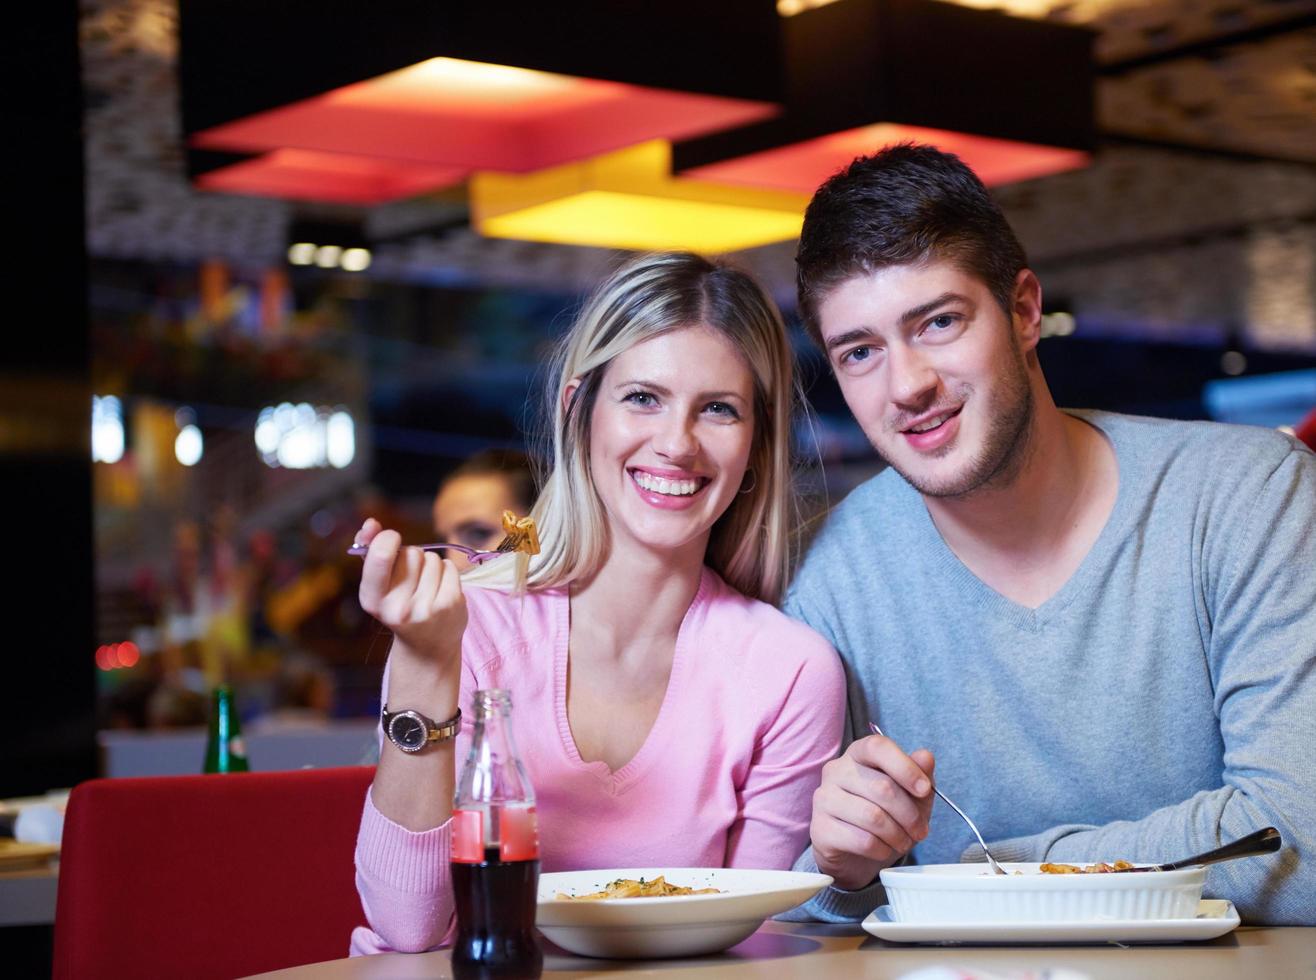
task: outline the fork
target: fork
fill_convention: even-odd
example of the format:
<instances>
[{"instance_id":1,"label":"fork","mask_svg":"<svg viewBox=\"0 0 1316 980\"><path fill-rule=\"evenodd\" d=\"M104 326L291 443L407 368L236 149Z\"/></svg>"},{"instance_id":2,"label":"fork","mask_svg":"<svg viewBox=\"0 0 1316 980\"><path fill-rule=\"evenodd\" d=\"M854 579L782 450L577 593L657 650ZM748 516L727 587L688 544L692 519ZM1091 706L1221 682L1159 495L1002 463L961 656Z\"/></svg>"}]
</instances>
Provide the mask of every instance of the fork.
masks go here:
<instances>
[{"instance_id":1,"label":"fork","mask_svg":"<svg viewBox=\"0 0 1316 980\"><path fill-rule=\"evenodd\" d=\"M977 827L965 812L942 792L934 783L933 788L936 795L962 818L971 830L982 848L993 871L998 875L1009 875L991 853ZM877 724L870 721L869 726L873 733L886 737Z\"/></svg>"},{"instance_id":2,"label":"fork","mask_svg":"<svg viewBox=\"0 0 1316 980\"><path fill-rule=\"evenodd\" d=\"M490 559L518 550L517 542L510 536L503 539L494 551L487 550L483 551L457 544L442 542L431 543L417 546L421 551L453 550L462 553L473 564L479 564ZM364 557L368 550L368 546L354 545L345 552L351 556Z\"/></svg>"}]
</instances>

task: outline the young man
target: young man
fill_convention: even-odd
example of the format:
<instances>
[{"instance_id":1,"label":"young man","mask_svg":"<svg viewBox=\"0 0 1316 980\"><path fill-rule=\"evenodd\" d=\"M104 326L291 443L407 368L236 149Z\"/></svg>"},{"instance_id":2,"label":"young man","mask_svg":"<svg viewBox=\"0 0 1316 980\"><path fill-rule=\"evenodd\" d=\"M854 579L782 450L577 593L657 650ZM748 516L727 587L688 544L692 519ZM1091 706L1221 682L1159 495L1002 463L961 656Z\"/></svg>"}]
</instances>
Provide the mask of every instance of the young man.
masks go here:
<instances>
[{"instance_id":1,"label":"young man","mask_svg":"<svg viewBox=\"0 0 1316 980\"><path fill-rule=\"evenodd\" d=\"M953 156L907 144L861 159L820 187L806 214L797 260L802 316L827 357L849 406L888 469L858 488L829 516L791 588L786 610L829 638L846 662L850 686L849 748L827 767L814 801L810 849L798 863L833 875L837 883L804 908L821 919L860 918L883 901L877 872L896 862L984 860L966 825L930 793L932 777L974 818L998 860L1174 861L1272 824L1286 844L1279 854L1213 866L1206 894L1231 899L1249 922L1316 923L1316 457L1284 434L1259 429L1058 410L1050 395L1037 356L1042 291L1011 228L978 179ZM890 738L868 735L872 719Z\"/></svg>"}]
</instances>

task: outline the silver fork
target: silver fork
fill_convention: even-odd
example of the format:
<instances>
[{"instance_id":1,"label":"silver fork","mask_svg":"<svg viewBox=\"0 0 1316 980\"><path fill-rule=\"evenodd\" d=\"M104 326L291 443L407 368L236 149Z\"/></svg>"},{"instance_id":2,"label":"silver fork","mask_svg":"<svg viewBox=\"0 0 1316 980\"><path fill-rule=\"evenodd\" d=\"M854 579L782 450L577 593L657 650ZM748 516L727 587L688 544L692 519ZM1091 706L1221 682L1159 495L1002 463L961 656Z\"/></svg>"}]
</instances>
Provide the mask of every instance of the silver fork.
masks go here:
<instances>
[{"instance_id":1,"label":"silver fork","mask_svg":"<svg viewBox=\"0 0 1316 980\"><path fill-rule=\"evenodd\" d=\"M479 564L490 559L516 551L516 544L512 538L508 537L503 540L495 550L489 551L482 551L461 545L442 542L432 543L416 546L423 551L451 550L462 552L472 564ZM368 546L354 545L345 552L351 556L364 557L368 550Z\"/></svg>"},{"instance_id":2,"label":"silver fork","mask_svg":"<svg viewBox=\"0 0 1316 980\"><path fill-rule=\"evenodd\" d=\"M992 855L977 827L965 812L936 787L934 781L933 786L934 793L961 817L972 831L982 848L993 871L1000 876L1008 874ZM886 737L877 724L870 722L869 727L876 734Z\"/></svg>"}]
</instances>

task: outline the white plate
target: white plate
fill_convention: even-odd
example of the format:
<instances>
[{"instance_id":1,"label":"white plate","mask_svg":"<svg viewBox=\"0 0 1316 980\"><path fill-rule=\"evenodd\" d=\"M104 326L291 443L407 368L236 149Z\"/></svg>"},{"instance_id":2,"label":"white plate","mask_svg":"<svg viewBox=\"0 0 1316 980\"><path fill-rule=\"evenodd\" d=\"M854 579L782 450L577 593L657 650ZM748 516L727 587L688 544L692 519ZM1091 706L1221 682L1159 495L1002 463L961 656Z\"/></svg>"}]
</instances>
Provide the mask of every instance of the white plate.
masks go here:
<instances>
[{"instance_id":1,"label":"white plate","mask_svg":"<svg viewBox=\"0 0 1316 980\"><path fill-rule=\"evenodd\" d=\"M750 936L766 918L797 906L833 882L831 876L815 873L746 869L700 868L639 868L546 873L540 875L536 925L546 938L561 948L580 955L613 958L657 958L705 954L723 950ZM721 889L719 894L572 902L556 900L556 893L586 894L604 889L609 882L620 878L651 879L661 875L672 885Z\"/></svg>"},{"instance_id":2,"label":"white plate","mask_svg":"<svg viewBox=\"0 0 1316 980\"><path fill-rule=\"evenodd\" d=\"M890 906L880 906L862 922L863 929L876 937L894 942L952 944L963 943L1126 943L1171 942L1211 939L1229 933L1241 923L1232 903L1226 900L1200 900L1195 918L1072 922L929 923L895 921Z\"/></svg>"}]
</instances>

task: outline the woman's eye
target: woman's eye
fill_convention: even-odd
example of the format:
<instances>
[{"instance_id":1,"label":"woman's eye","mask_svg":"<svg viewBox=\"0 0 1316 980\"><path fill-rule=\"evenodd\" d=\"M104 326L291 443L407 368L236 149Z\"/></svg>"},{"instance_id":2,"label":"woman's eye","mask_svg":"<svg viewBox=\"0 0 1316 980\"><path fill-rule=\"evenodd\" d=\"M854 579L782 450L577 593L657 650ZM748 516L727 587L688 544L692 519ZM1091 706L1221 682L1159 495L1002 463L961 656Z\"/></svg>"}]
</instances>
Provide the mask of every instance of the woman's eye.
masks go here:
<instances>
[{"instance_id":1,"label":"woman's eye","mask_svg":"<svg viewBox=\"0 0 1316 980\"><path fill-rule=\"evenodd\" d=\"M656 400L652 393L645 391L633 391L628 393L623 397L623 401L642 407L651 407L656 404Z\"/></svg>"},{"instance_id":2,"label":"woman's eye","mask_svg":"<svg viewBox=\"0 0 1316 980\"><path fill-rule=\"evenodd\" d=\"M723 402L712 402L704 409L711 414L726 419L739 419L741 414L730 404Z\"/></svg>"}]
</instances>

